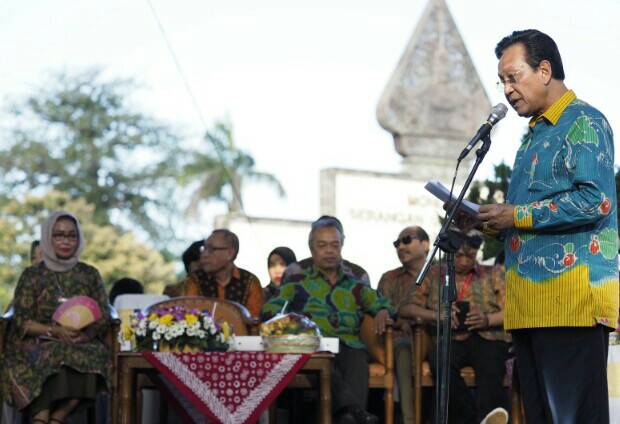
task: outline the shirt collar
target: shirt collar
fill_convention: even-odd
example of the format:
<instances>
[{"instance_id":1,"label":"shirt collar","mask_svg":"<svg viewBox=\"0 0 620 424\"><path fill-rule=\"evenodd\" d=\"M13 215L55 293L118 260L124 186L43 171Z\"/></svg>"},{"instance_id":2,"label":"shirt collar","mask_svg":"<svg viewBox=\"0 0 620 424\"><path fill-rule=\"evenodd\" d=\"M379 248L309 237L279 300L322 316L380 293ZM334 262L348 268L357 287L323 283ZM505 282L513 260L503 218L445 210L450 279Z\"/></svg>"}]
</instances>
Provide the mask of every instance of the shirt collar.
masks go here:
<instances>
[{"instance_id":1,"label":"shirt collar","mask_svg":"<svg viewBox=\"0 0 620 424\"><path fill-rule=\"evenodd\" d=\"M236 265L233 264L231 271L231 277L230 281L237 280L239 281L241 278L241 273L239 269ZM210 273L206 273L201 269L195 272L201 281L203 279L210 280L215 279L214 274Z\"/></svg>"},{"instance_id":2,"label":"shirt collar","mask_svg":"<svg viewBox=\"0 0 620 424\"><path fill-rule=\"evenodd\" d=\"M309 269L308 271L309 271L308 275L314 278L319 278L323 279L329 283L329 280L325 275L318 267L313 264ZM345 271L342 265L338 265L338 275L337 282L339 282L348 276L348 275Z\"/></svg>"},{"instance_id":3,"label":"shirt collar","mask_svg":"<svg viewBox=\"0 0 620 424\"><path fill-rule=\"evenodd\" d=\"M531 127L533 127L544 118L547 121L553 125L556 125L560 117L569 104L576 99L576 95L573 90L569 90L563 94L547 111L540 115L531 119L529 125Z\"/></svg>"},{"instance_id":4,"label":"shirt collar","mask_svg":"<svg viewBox=\"0 0 620 424\"><path fill-rule=\"evenodd\" d=\"M407 274L415 277L416 276L417 276L419 272L418 273L410 271L404 266L399 267L396 272L397 276L404 276Z\"/></svg>"}]
</instances>

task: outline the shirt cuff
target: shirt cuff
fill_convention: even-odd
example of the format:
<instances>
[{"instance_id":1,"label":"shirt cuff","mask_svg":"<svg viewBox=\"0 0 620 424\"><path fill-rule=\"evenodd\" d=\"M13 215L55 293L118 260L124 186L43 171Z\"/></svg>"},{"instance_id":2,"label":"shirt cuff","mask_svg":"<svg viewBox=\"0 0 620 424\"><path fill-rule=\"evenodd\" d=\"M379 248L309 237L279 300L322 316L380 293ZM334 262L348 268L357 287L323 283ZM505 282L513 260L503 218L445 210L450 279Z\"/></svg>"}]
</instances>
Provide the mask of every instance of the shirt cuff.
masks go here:
<instances>
[{"instance_id":1,"label":"shirt cuff","mask_svg":"<svg viewBox=\"0 0 620 424\"><path fill-rule=\"evenodd\" d=\"M533 225L532 206L528 204L529 205L515 205L513 216L515 228L522 229L533 229Z\"/></svg>"}]
</instances>

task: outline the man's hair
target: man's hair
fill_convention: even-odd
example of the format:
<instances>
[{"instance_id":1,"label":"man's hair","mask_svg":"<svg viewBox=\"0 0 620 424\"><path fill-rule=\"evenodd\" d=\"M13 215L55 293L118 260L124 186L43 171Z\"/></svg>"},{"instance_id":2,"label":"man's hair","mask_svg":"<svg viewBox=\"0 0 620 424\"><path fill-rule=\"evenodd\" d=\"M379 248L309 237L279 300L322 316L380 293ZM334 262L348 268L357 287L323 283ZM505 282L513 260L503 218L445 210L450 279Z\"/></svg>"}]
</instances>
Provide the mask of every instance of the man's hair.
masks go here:
<instances>
[{"instance_id":1,"label":"man's hair","mask_svg":"<svg viewBox=\"0 0 620 424\"><path fill-rule=\"evenodd\" d=\"M495 49L496 58L500 59L506 49L516 44L522 44L525 49L525 59L529 66L535 69L539 67L540 63L545 59L550 63L552 72L552 78L563 81L565 77L562 61L558 48L554 40L549 36L537 30L531 29L525 30L515 31L511 34L503 38L497 45Z\"/></svg>"},{"instance_id":2,"label":"man's hair","mask_svg":"<svg viewBox=\"0 0 620 424\"><path fill-rule=\"evenodd\" d=\"M213 230L211 234L223 234L226 242L230 244L234 251L235 252L232 260L235 260L238 254L239 250L239 240L237 235L231 231L227 229L217 229Z\"/></svg>"},{"instance_id":3,"label":"man's hair","mask_svg":"<svg viewBox=\"0 0 620 424\"><path fill-rule=\"evenodd\" d=\"M475 249L479 249L483 241L482 233L478 230L474 229L469 230L466 234L459 228L455 226L451 225L448 231L449 233L457 238L461 240L461 248L464 250Z\"/></svg>"},{"instance_id":4,"label":"man's hair","mask_svg":"<svg viewBox=\"0 0 620 424\"><path fill-rule=\"evenodd\" d=\"M183 252L182 256L182 260L184 264L184 267L187 273L189 273L189 267L191 263L200 259L200 247L204 244L204 240L199 240L194 242Z\"/></svg>"},{"instance_id":5,"label":"man's hair","mask_svg":"<svg viewBox=\"0 0 620 424\"><path fill-rule=\"evenodd\" d=\"M30 260L31 262L34 260L34 256L36 247L40 245L40 241L39 240L35 240L31 243L30 252Z\"/></svg>"},{"instance_id":6,"label":"man's hair","mask_svg":"<svg viewBox=\"0 0 620 424\"><path fill-rule=\"evenodd\" d=\"M429 241L429 237L427 233L423 228L419 226L415 226L414 228L414 232L415 234L418 238L420 242L425 241Z\"/></svg>"},{"instance_id":7,"label":"man's hair","mask_svg":"<svg viewBox=\"0 0 620 424\"><path fill-rule=\"evenodd\" d=\"M134 279L130 278L121 278L114 283L110 291L109 296L109 302L113 305L115 300L119 295L128 294L144 294L144 288L142 284L138 281Z\"/></svg>"},{"instance_id":8,"label":"man's hair","mask_svg":"<svg viewBox=\"0 0 620 424\"><path fill-rule=\"evenodd\" d=\"M344 235L342 223L335 217L331 216L324 215L312 223L311 230L309 236L308 243L310 247L312 247L313 233L317 230L321 228L327 228L329 227L337 229L340 235L341 246L344 241Z\"/></svg>"}]
</instances>

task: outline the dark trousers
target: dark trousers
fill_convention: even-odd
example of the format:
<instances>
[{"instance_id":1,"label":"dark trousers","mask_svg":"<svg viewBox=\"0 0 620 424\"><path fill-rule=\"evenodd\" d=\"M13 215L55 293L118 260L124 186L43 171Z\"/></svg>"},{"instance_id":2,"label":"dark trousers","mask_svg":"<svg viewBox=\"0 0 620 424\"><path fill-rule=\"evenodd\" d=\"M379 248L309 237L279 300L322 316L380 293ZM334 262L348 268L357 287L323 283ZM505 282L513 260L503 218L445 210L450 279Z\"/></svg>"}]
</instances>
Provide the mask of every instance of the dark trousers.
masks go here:
<instances>
[{"instance_id":1,"label":"dark trousers","mask_svg":"<svg viewBox=\"0 0 620 424\"><path fill-rule=\"evenodd\" d=\"M508 344L504 342L487 340L481 337L476 332L463 341L452 340L450 356L450 377L448 415L450 423L478 423L492 410L505 404L505 393L503 389L503 380L506 372L505 367L505 362L508 356ZM477 400L473 398L470 389L460 375L460 370L465 366L472 366L475 372L477 391ZM429 357L429 362L432 373L436 375L437 366L436 359L437 345Z\"/></svg>"},{"instance_id":2,"label":"dark trousers","mask_svg":"<svg viewBox=\"0 0 620 424\"><path fill-rule=\"evenodd\" d=\"M351 407L358 407L365 410L367 406L369 373L369 353L365 350L351 348L340 342L340 351L336 356L331 369L332 409L335 414L344 408Z\"/></svg>"},{"instance_id":3,"label":"dark trousers","mask_svg":"<svg viewBox=\"0 0 620 424\"><path fill-rule=\"evenodd\" d=\"M527 424L551 423L556 424L609 423L609 403L606 368L608 348L609 330L601 325L593 327L563 327L514 330L512 332L526 420Z\"/></svg>"}]
</instances>

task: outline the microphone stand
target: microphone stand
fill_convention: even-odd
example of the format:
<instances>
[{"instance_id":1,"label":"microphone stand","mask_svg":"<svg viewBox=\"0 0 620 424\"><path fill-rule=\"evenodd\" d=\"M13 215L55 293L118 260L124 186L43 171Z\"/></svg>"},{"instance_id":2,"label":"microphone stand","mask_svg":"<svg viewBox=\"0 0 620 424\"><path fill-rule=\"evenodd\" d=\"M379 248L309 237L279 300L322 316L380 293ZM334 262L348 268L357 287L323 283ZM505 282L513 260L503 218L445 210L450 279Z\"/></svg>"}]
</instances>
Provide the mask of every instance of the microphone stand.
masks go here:
<instances>
[{"instance_id":1,"label":"microphone stand","mask_svg":"<svg viewBox=\"0 0 620 424\"><path fill-rule=\"evenodd\" d=\"M460 239L450 236L448 229L478 168L489 149L491 142L489 134L483 140L482 146L476 152L476 160L460 193L456 202L450 206L448 215L434 243L434 247L427 257L426 261L416 281L417 286L421 284L429 270L438 249L446 253L446 270L445 281L442 286L441 300L443 305L444 316L442 323L442 334L437 334L440 356L440 360L438 364L438 374L436 378L439 396L436 406L437 424L446 424L448 419L448 410L450 375L450 357L452 320L451 316L452 304L456 299L456 286L454 256L460 246Z\"/></svg>"}]
</instances>

